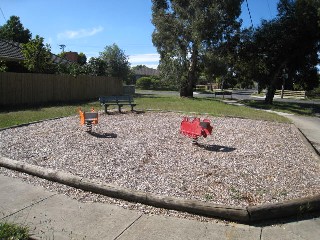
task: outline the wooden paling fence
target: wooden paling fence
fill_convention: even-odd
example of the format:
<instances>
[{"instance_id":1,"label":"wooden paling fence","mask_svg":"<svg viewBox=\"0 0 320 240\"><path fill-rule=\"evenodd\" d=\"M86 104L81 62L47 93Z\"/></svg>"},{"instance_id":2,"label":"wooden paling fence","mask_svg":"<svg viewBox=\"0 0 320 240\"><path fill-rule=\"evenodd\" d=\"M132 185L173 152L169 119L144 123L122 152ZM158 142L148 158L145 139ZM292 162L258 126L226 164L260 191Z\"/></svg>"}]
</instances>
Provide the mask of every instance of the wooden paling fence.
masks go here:
<instances>
[{"instance_id":1,"label":"wooden paling fence","mask_svg":"<svg viewBox=\"0 0 320 240\"><path fill-rule=\"evenodd\" d=\"M97 99L102 95L106 96L111 95L122 95L123 88L122 87L122 80L117 78L107 77L88 76L80 75L76 77L69 75L42 74L20 73L11 73L0 73L0 106L32 105L47 103L62 102L80 101L93 99Z\"/></svg>"},{"instance_id":2,"label":"wooden paling fence","mask_svg":"<svg viewBox=\"0 0 320 240\"><path fill-rule=\"evenodd\" d=\"M283 95L284 98L294 98L305 99L306 97L306 91L298 91L284 90ZM275 95L281 96L281 90L276 90Z\"/></svg>"}]
</instances>

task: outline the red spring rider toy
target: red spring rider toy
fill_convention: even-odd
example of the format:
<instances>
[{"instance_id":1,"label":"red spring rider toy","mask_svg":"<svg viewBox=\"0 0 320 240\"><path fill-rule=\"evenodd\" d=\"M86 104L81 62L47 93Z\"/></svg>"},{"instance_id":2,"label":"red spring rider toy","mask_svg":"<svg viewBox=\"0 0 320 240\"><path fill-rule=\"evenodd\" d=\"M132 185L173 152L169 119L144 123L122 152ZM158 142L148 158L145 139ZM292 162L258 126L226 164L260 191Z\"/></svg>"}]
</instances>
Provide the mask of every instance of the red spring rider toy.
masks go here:
<instances>
[{"instance_id":1,"label":"red spring rider toy","mask_svg":"<svg viewBox=\"0 0 320 240\"><path fill-rule=\"evenodd\" d=\"M197 142L198 138L202 136L205 138L209 135L211 135L213 127L209 124L211 123L210 120L206 119L203 119L203 121L200 121L200 118L193 118L192 122L188 117L184 117L181 123L180 129L180 133L188 137L193 139L193 144L198 144Z\"/></svg>"}]
</instances>

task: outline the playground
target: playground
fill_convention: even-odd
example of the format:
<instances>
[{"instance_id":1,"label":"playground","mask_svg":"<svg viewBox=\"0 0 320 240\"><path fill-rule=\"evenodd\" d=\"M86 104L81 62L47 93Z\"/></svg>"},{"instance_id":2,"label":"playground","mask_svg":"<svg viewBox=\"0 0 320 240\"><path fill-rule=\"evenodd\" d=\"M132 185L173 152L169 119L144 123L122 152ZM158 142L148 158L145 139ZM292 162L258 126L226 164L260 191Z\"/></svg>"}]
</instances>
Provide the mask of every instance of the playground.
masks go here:
<instances>
[{"instance_id":1,"label":"playground","mask_svg":"<svg viewBox=\"0 0 320 240\"><path fill-rule=\"evenodd\" d=\"M311 150L307 147L299 130L291 124L246 119L203 116L198 117L210 119L213 133L206 138L199 137L197 145L192 144L192 140L179 132L180 124L185 114L179 113L146 112L148 113L115 113L108 115L99 113L99 123L92 126L92 132L86 132L84 126L80 125L79 116L75 116L45 121L21 127L8 129L0 132L2 143L0 155L16 160L43 167L71 173L75 175L127 188L165 196L172 196L234 206L248 206L277 202L320 194L319 162L315 161ZM1 172L7 175L23 178L29 182L66 194L83 201L110 201L103 197L23 174L1 168Z\"/></svg>"}]
</instances>

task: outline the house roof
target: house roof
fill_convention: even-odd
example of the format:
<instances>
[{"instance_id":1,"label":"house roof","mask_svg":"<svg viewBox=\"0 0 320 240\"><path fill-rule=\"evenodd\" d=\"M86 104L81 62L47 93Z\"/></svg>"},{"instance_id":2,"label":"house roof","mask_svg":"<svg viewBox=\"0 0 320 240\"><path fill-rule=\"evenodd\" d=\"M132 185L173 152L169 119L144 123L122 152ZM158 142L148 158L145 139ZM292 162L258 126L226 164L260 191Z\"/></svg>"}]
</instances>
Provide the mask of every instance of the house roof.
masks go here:
<instances>
[{"instance_id":1,"label":"house roof","mask_svg":"<svg viewBox=\"0 0 320 240\"><path fill-rule=\"evenodd\" d=\"M63 58L60 57L54 54L51 54L51 61L52 59L53 63L58 64L62 63L63 64L68 64L75 63L67 59Z\"/></svg>"},{"instance_id":2,"label":"house roof","mask_svg":"<svg viewBox=\"0 0 320 240\"><path fill-rule=\"evenodd\" d=\"M135 69L134 72L136 75L143 76L155 76L159 75L159 71L158 70L146 67L140 67L142 68Z\"/></svg>"},{"instance_id":3,"label":"house roof","mask_svg":"<svg viewBox=\"0 0 320 240\"><path fill-rule=\"evenodd\" d=\"M0 60L13 61L19 61L24 59L23 55L20 48L19 43L14 42L1 39L0 40Z\"/></svg>"},{"instance_id":4,"label":"house roof","mask_svg":"<svg viewBox=\"0 0 320 240\"><path fill-rule=\"evenodd\" d=\"M24 58L20 44L20 43L15 42L2 39L0 39L0 60L11 61L20 61L24 60ZM62 63L65 64L70 63L72 62L64 58L62 58L56 55L51 53L51 61L52 59L53 63L58 64Z\"/></svg>"}]
</instances>

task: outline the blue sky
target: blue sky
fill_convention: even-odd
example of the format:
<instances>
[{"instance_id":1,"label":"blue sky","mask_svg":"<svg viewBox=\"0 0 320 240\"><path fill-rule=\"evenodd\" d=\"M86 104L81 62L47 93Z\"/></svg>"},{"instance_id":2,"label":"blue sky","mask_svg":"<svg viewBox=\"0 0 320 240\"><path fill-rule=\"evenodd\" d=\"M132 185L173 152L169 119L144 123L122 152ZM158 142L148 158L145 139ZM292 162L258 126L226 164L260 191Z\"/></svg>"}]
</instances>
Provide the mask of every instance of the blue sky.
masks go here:
<instances>
[{"instance_id":1,"label":"blue sky","mask_svg":"<svg viewBox=\"0 0 320 240\"><path fill-rule=\"evenodd\" d=\"M45 42L50 44L52 52L57 54L61 52L59 45L62 44L66 45L65 51L73 51L85 53L88 58L99 56L99 52L102 52L106 46L116 43L129 57L130 66L141 64L156 68L158 64L159 57L156 50L152 43L151 37L154 27L151 22L151 0L71 0L0 0L0 6L2 13L0 11L0 25L2 25L13 15L19 16L24 27L29 29L34 37L38 34L45 39ZM251 12L252 19L255 26L259 24L261 19L270 19L276 16L276 7L278 0L248 0L249 7ZM241 8L243 9L241 17L245 26L250 26L250 21L248 11L246 5L246 1Z\"/></svg>"}]
</instances>

